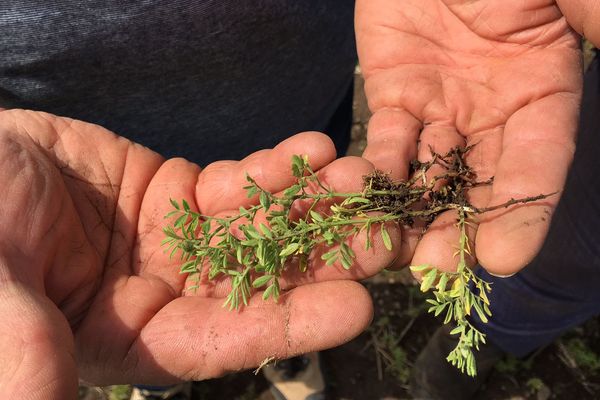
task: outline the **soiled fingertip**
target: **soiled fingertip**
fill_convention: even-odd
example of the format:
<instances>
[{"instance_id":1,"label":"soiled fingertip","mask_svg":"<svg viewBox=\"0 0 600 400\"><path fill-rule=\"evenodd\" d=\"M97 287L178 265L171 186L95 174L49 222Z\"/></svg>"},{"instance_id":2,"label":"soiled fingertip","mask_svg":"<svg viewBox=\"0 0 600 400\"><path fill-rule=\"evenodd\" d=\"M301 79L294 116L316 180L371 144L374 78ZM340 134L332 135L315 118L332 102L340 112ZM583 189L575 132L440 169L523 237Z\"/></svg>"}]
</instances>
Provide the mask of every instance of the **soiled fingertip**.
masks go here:
<instances>
[{"instance_id":1,"label":"soiled fingertip","mask_svg":"<svg viewBox=\"0 0 600 400\"><path fill-rule=\"evenodd\" d=\"M374 168L373 164L369 161L361 157L351 156L336 159L318 172L319 179L325 184L335 191L340 192L359 192L363 190L363 177L373 172Z\"/></svg>"},{"instance_id":2,"label":"soiled fingertip","mask_svg":"<svg viewBox=\"0 0 600 400\"><path fill-rule=\"evenodd\" d=\"M373 317L373 302L368 292L361 284L351 281L333 281L299 287L290 292L291 297L287 301L289 308L289 322L288 335L291 353L297 354L309 351L321 350L341 345L354 338L367 328Z\"/></svg>"},{"instance_id":3,"label":"soiled fingertip","mask_svg":"<svg viewBox=\"0 0 600 400\"><path fill-rule=\"evenodd\" d=\"M203 213L212 214L220 211L224 209L224 203L222 200L226 198L232 189L230 183L233 180L232 175L238 162L236 161L218 161L210 164L201 171L198 176L195 190L197 203L199 208ZM238 185L242 185L242 181L239 181Z\"/></svg>"},{"instance_id":4,"label":"soiled fingertip","mask_svg":"<svg viewBox=\"0 0 600 400\"><path fill-rule=\"evenodd\" d=\"M487 250L482 250L478 252L478 263L491 275L501 278L511 277L522 269L532 261L539 249L529 246L526 250L521 246L510 243L506 243L501 245L496 245L495 249L491 251Z\"/></svg>"},{"instance_id":5,"label":"soiled fingertip","mask_svg":"<svg viewBox=\"0 0 600 400\"><path fill-rule=\"evenodd\" d=\"M456 271L458 259L456 256L457 246L460 240L460 232L456 224L457 216L456 211L446 211L436 218L422 237L417 244L411 264L416 266L425 265L432 266L442 271L451 272ZM413 273L418 280L420 275Z\"/></svg>"},{"instance_id":6,"label":"soiled fingertip","mask_svg":"<svg viewBox=\"0 0 600 400\"><path fill-rule=\"evenodd\" d=\"M278 161L283 162L291 169L291 157L294 155L307 155L309 159L309 164L313 170L317 170L328 164L336 158L336 151L334 143L330 137L320 132L312 131L308 131L299 133L283 141L273 148L272 157L277 157Z\"/></svg>"},{"instance_id":7,"label":"soiled fingertip","mask_svg":"<svg viewBox=\"0 0 600 400\"><path fill-rule=\"evenodd\" d=\"M522 269L533 260L542 247L550 225L550 212L547 206L531 206L516 208L504 214L486 221L480 224L476 240L476 250L479 263L492 275L503 277L511 276Z\"/></svg>"},{"instance_id":8,"label":"soiled fingertip","mask_svg":"<svg viewBox=\"0 0 600 400\"><path fill-rule=\"evenodd\" d=\"M414 116L402 109L384 108L374 113L369 122L368 133L368 144L362 156L372 162L376 168L388 173L395 180L407 179L410 161L417 158L417 141L422 125Z\"/></svg>"}]
</instances>

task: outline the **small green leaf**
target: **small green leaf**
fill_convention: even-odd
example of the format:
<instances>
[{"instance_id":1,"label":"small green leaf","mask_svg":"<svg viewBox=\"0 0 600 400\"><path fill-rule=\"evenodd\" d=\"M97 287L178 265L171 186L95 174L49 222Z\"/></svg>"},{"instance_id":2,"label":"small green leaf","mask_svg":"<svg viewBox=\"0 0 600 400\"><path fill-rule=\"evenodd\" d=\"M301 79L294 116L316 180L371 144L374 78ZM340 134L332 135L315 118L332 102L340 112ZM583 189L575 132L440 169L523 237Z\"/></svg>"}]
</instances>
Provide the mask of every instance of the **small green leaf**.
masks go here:
<instances>
[{"instance_id":1,"label":"small green leaf","mask_svg":"<svg viewBox=\"0 0 600 400\"><path fill-rule=\"evenodd\" d=\"M370 204L371 202L371 201L365 198L361 197L348 197L343 203L348 205L357 203L366 204Z\"/></svg>"},{"instance_id":2,"label":"small green leaf","mask_svg":"<svg viewBox=\"0 0 600 400\"><path fill-rule=\"evenodd\" d=\"M453 298L457 298L460 297L463 291L464 287L460 279L457 279L453 282L449 296Z\"/></svg>"},{"instance_id":3,"label":"small green leaf","mask_svg":"<svg viewBox=\"0 0 600 400\"><path fill-rule=\"evenodd\" d=\"M448 303L444 303L436 307L435 310L434 316L438 316L443 312L446 307Z\"/></svg>"},{"instance_id":4,"label":"small green leaf","mask_svg":"<svg viewBox=\"0 0 600 400\"><path fill-rule=\"evenodd\" d=\"M464 326L458 325L460 326L455 327L450 333L450 335L461 334L464 332Z\"/></svg>"},{"instance_id":5,"label":"small green leaf","mask_svg":"<svg viewBox=\"0 0 600 400\"><path fill-rule=\"evenodd\" d=\"M322 216L318 213L313 210L311 210L310 213L310 215L313 221L318 222L323 222L324 220Z\"/></svg>"},{"instance_id":6,"label":"small green leaf","mask_svg":"<svg viewBox=\"0 0 600 400\"><path fill-rule=\"evenodd\" d=\"M299 258L299 270L302 272L306 272L306 271L308 267L308 258L306 254L302 254Z\"/></svg>"},{"instance_id":7,"label":"small green leaf","mask_svg":"<svg viewBox=\"0 0 600 400\"><path fill-rule=\"evenodd\" d=\"M475 309L479 317L483 323L487 323L488 321L488 319L484 311L481 307L479 303L480 302L475 301L473 304L473 306Z\"/></svg>"},{"instance_id":8,"label":"small green leaf","mask_svg":"<svg viewBox=\"0 0 600 400\"><path fill-rule=\"evenodd\" d=\"M420 286L420 291L425 292L430 289L436 278L438 271L434 268L433 268L424 276Z\"/></svg>"},{"instance_id":9,"label":"small green leaf","mask_svg":"<svg viewBox=\"0 0 600 400\"><path fill-rule=\"evenodd\" d=\"M297 178L302 178L305 167L304 159L297 155L293 155L292 158L292 171L293 175Z\"/></svg>"},{"instance_id":10,"label":"small green leaf","mask_svg":"<svg viewBox=\"0 0 600 400\"><path fill-rule=\"evenodd\" d=\"M291 255L297 251L299 247L299 243L294 243L296 242L292 243L291 243L279 253L279 256L282 257L286 257Z\"/></svg>"},{"instance_id":11,"label":"small green leaf","mask_svg":"<svg viewBox=\"0 0 600 400\"><path fill-rule=\"evenodd\" d=\"M268 238L269 239L273 239L273 236L271 231L264 223L260 223L259 226L260 229L264 236Z\"/></svg>"},{"instance_id":12,"label":"small green leaf","mask_svg":"<svg viewBox=\"0 0 600 400\"><path fill-rule=\"evenodd\" d=\"M351 259L356 258L356 255L352 248L347 244L348 243L342 242L340 248L343 254L348 256Z\"/></svg>"},{"instance_id":13,"label":"small green leaf","mask_svg":"<svg viewBox=\"0 0 600 400\"><path fill-rule=\"evenodd\" d=\"M245 187L247 188L247 198L251 198L255 196L257 193L258 192L258 188L256 186L252 185L252 186Z\"/></svg>"},{"instance_id":14,"label":"small green leaf","mask_svg":"<svg viewBox=\"0 0 600 400\"><path fill-rule=\"evenodd\" d=\"M385 224L381 224L381 233L382 239L387 250L390 251L392 250L392 243L389 235L386 228L385 229Z\"/></svg>"},{"instance_id":15,"label":"small green leaf","mask_svg":"<svg viewBox=\"0 0 600 400\"><path fill-rule=\"evenodd\" d=\"M487 295L486 291L484 288L480 288L479 295L479 296L485 304L489 306L490 304L489 299Z\"/></svg>"},{"instance_id":16,"label":"small green leaf","mask_svg":"<svg viewBox=\"0 0 600 400\"><path fill-rule=\"evenodd\" d=\"M180 213L180 211L178 210L173 210L169 212L165 215L164 219L165 217L165 219L170 218Z\"/></svg>"},{"instance_id":17,"label":"small green leaf","mask_svg":"<svg viewBox=\"0 0 600 400\"><path fill-rule=\"evenodd\" d=\"M339 257L339 253L337 253L333 256L331 257L326 260L326 265L329 266L333 265L336 262Z\"/></svg>"},{"instance_id":18,"label":"small green leaf","mask_svg":"<svg viewBox=\"0 0 600 400\"><path fill-rule=\"evenodd\" d=\"M253 281L252 286L255 288L259 288L263 286L269 282L273 277L270 275L265 275L258 278Z\"/></svg>"},{"instance_id":19,"label":"small green leaf","mask_svg":"<svg viewBox=\"0 0 600 400\"><path fill-rule=\"evenodd\" d=\"M427 270L428 270L432 267L429 265L414 265L409 267L412 272L421 272Z\"/></svg>"},{"instance_id":20,"label":"small green leaf","mask_svg":"<svg viewBox=\"0 0 600 400\"><path fill-rule=\"evenodd\" d=\"M369 222L367 222L366 227L366 236L365 247L365 251L367 251L372 247L371 230L371 223Z\"/></svg>"},{"instance_id":21,"label":"small green leaf","mask_svg":"<svg viewBox=\"0 0 600 400\"><path fill-rule=\"evenodd\" d=\"M243 250L242 246L238 246L236 250L236 258L239 264L243 264Z\"/></svg>"},{"instance_id":22,"label":"small green leaf","mask_svg":"<svg viewBox=\"0 0 600 400\"><path fill-rule=\"evenodd\" d=\"M248 239L251 239L262 240L263 238L253 225L240 225L240 230L242 230Z\"/></svg>"},{"instance_id":23,"label":"small green leaf","mask_svg":"<svg viewBox=\"0 0 600 400\"><path fill-rule=\"evenodd\" d=\"M172 204L172 205L176 210L180 210L180 207L177 202L173 199L169 199L171 204Z\"/></svg>"},{"instance_id":24,"label":"small green leaf","mask_svg":"<svg viewBox=\"0 0 600 400\"><path fill-rule=\"evenodd\" d=\"M440 292L444 292L446 288L448 280L448 275L444 273L441 273L440 276L439 280L436 286L436 289Z\"/></svg>"},{"instance_id":25,"label":"small green leaf","mask_svg":"<svg viewBox=\"0 0 600 400\"><path fill-rule=\"evenodd\" d=\"M177 218L173 225L177 228L178 228L182 229L186 221L188 216L185 214Z\"/></svg>"},{"instance_id":26,"label":"small green leaf","mask_svg":"<svg viewBox=\"0 0 600 400\"><path fill-rule=\"evenodd\" d=\"M192 272L196 270L196 262L195 260L191 260L186 262L180 267L180 268L181 273L188 273Z\"/></svg>"},{"instance_id":27,"label":"small green leaf","mask_svg":"<svg viewBox=\"0 0 600 400\"><path fill-rule=\"evenodd\" d=\"M325 240L328 245L332 245L335 240L335 236L332 232L328 231L325 231L322 235L323 239Z\"/></svg>"},{"instance_id":28,"label":"small green leaf","mask_svg":"<svg viewBox=\"0 0 600 400\"><path fill-rule=\"evenodd\" d=\"M352 262L345 257L342 257L341 260L342 267L347 270L349 270L351 268L352 264Z\"/></svg>"},{"instance_id":29,"label":"small green leaf","mask_svg":"<svg viewBox=\"0 0 600 400\"><path fill-rule=\"evenodd\" d=\"M185 212L189 212L190 211L190 207L186 200L184 198L182 201L183 208Z\"/></svg>"},{"instance_id":30,"label":"small green leaf","mask_svg":"<svg viewBox=\"0 0 600 400\"><path fill-rule=\"evenodd\" d=\"M284 197L292 197L301 190L301 186L296 184L297 185L293 185L287 189L283 192Z\"/></svg>"},{"instance_id":31,"label":"small green leaf","mask_svg":"<svg viewBox=\"0 0 600 400\"><path fill-rule=\"evenodd\" d=\"M205 236L210 232L210 220L206 220L206 221L202 223L201 227L202 231Z\"/></svg>"},{"instance_id":32,"label":"small green leaf","mask_svg":"<svg viewBox=\"0 0 600 400\"><path fill-rule=\"evenodd\" d=\"M338 254L338 250L337 249L333 249L321 255L321 259L326 261L330 259Z\"/></svg>"},{"instance_id":33,"label":"small green leaf","mask_svg":"<svg viewBox=\"0 0 600 400\"><path fill-rule=\"evenodd\" d=\"M268 210L271 204L271 201L269 196L266 192L262 191L261 192L259 198L260 199L260 203L264 210Z\"/></svg>"},{"instance_id":34,"label":"small green leaf","mask_svg":"<svg viewBox=\"0 0 600 400\"><path fill-rule=\"evenodd\" d=\"M444 320L444 324L448 324L453 318L454 315L453 314L454 307L450 306L448 309L446 316Z\"/></svg>"},{"instance_id":35,"label":"small green leaf","mask_svg":"<svg viewBox=\"0 0 600 400\"><path fill-rule=\"evenodd\" d=\"M264 291L262 296L263 300L267 300L271 295L273 293L275 286L273 285L271 285Z\"/></svg>"}]
</instances>

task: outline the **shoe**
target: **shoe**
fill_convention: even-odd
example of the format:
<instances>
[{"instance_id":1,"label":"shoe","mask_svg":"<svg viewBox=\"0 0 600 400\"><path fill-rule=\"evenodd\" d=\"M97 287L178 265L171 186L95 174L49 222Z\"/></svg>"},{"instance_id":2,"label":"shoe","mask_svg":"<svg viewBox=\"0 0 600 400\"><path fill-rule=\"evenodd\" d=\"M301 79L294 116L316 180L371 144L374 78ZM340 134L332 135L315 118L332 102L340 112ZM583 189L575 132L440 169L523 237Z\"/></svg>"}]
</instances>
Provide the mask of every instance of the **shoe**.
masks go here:
<instances>
[{"instance_id":1,"label":"shoe","mask_svg":"<svg viewBox=\"0 0 600 400\"><path fill-rule=\"evenodd\" d=\"M134 386L130 399L131 400L191 400L191 382L187 382L176 385L164 387L148 386Z\"/></svg>"},{"instance_id":2,"label":"shoe","mask_svg":"<svg viewBox=\"0 0 600 400\"><path fill-rule=\"evenodd\" d=\"M263 367L262 371L266 379L271 383L270 390L276 400L326 400L325 390L326 388L321 366L319 354L315 352L285 360Z\"/></svg>"},{"instance_id":3,"label":"shoe","mask_svg":"<svg viewBox=\"0 0 600 400\"><path fill-rule=\"evenodd\" d=\"M416 399L439 400L467 400L472 398L477 391L486 381L496 364L503 356L504 352L496 346L490 343L480 345L480 350L474 352L477 369L477 377L471 377L462 372L447 361L446 357L458 345L458 335L449 335L453 327L445 325L437 330L418 357L413 367L409 383L409 393Z\"/></svg>"}]
</instances>

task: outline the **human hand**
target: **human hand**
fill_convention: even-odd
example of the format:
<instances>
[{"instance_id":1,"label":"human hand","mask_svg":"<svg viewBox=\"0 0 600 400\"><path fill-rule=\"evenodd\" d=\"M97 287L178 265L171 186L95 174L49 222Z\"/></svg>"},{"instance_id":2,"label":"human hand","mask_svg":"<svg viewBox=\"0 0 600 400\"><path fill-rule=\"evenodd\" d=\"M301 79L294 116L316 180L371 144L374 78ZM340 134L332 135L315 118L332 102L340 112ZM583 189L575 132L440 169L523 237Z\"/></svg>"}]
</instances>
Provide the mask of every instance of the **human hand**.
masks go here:
<instances>
[{"instance_id":1,"label":"human hand","mask_svg":"<svg viewBox=\"0 0 600 400\"><path fill-rule=\"evenodd\" d=\"M322 281L337 278L331 273L310 277L314 283L286 291L278 303L262 301L259 293L242 312L232 312L222 307L224 299L213 293L181 297L186 278L161 248L163 217L171 207L167 199L186 199L206 213L215 213L245 200L237 191L245 170L274 190L292 180L289 164L291 155L304 152L322 175L334 174L340 163L325 167L336 155L330 140L323 135L314 133L299 134L271 150L261 151L243 161L219 163L199 175L200 168L182 159L163 160L158 154L114 135L98 126L34 111L12 110L0 112L0 180L4 189L0 193L0 279L1 354L0 393L9 398L75 399L78 375L96 385L122 382L164 384L185 380L199 380L254 366L269 357L283 358L338 345L360 333L370 321L373 306L365 289L352 281ZM368 161L354 158L354 164L368 166Z\"/></svg>"},{"instance_id":2,"label":"human hand","mask_svg":"<svg viewBox=\"0 0 600 400\"><path fill-rule=\"evenodd\" d=\"M366 82L365 89L373 116L369 124L368 143L364 156L380 169L391 172L396 179L407 179L409 160L416 158L424 162L431 157L430 148L441 154L456 146L475 145L466 158L468 163L476 171L479 182L494 177L493 184L470 190L470 202L479 207L501 204L511 199L552 193L562 190L574 151L581 86L581 59L578 36L569 26L554 1L544 0L535 2L482 0L477 2L429 0L424 1L358 0L356 7L356 25L359 59ZM540 249L548 229L551 215L559 199L557 194L538 202L495 211L478 216L478 223L471 232L476 258L489 272L500 275L509 275L524 267ZM429 264L449 271L457 265L454 256L459 233L455 225L456 213L448 212L438 217L420 240L409 236L406 254L414 254L411 264Z\"/></svg>"},{"instance_id":3,"label":"human hand","mask_svg":"<svg viewBox=\"0 0 600 400\"><path fill-rule=\"evenodd\" d=\"M570 26L577 32L583 36L598 48L600 48L600 24L597 23L600 16L600 1L596 0L555 0Z\"/></svg>"}]
</instances>

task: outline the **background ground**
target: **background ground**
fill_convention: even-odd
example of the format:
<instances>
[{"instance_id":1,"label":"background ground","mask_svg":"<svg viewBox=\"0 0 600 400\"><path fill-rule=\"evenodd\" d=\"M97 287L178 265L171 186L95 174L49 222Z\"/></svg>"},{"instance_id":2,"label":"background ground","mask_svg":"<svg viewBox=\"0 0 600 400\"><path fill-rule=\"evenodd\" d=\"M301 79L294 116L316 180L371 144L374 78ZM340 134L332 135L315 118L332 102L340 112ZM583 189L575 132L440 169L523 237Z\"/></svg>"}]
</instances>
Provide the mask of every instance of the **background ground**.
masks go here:
<instances>
[{"instance_id":1,"label":"background ground","mask_svg":"<svg viewBox=\"0 0 600 400\"><path fill-rule=\"evenodd\" d=\"M354 340L342 346L321 353L331 399L349 400L380 399L384 400L409 399L406 385L412 362L441 322L424 313L424 298L407 272L381 274L365 282L374 299L376 314L371 328ZM518 360L508 357L498 364L487 384L478 394L477 399L495 400L600 399L600 318L596 318L569 332L553 344L524 360ZM217 379L195 383L193 387L193 400L223 399L228 400L274 400L268 389L268 384L261 374L255 375L251 372L244 372ZM360 155L365 145L369 113L364 96L362 79L357 68L355 89L354 122L352 132L353 140L348 153L352 155ZM127 386L95 388L81 387L79 400L127 400L131 389ZM592 60L591 47L586 43L586 65Z\"/></svg>"}]
</instances>

